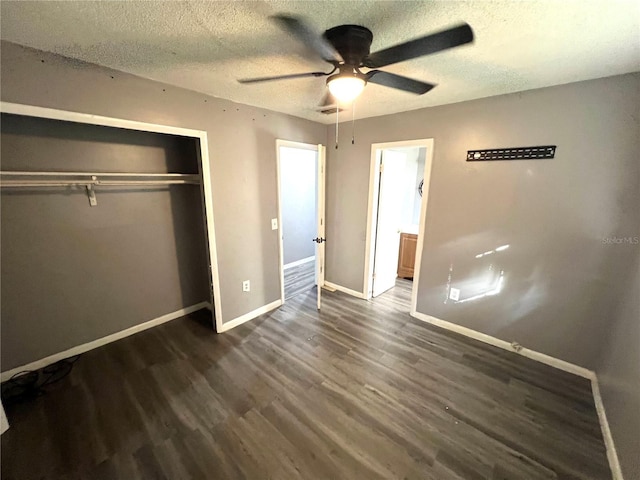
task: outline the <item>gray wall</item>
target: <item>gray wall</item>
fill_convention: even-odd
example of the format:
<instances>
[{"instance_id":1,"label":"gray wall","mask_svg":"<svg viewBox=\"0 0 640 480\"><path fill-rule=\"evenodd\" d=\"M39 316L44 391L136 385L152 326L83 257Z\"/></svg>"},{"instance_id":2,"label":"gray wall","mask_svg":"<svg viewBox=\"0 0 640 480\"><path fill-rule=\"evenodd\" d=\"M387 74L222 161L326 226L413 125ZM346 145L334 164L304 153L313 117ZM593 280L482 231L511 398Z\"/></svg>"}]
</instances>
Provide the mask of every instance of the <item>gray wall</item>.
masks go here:
<instances>
[{"instance_id":1,"label":"gray wall","mask_svg":"<svg viewBox=\"0 0 640 480\"><path fill-rule=\"evenodd\" d=\"M640 74L636 73L358 121L356 145L343 142L338 150L328 149L327 236L327 280L362 292L370 151L372 143L434 137L434 154L417 310L508 341L515 340L528 347L597 371L601 380L605 406L626 478L638 478L640 468L637 461L640 401L640 330L638 268L639 245L632 241L640 236L638 209L640 202ZM559 146L554 160L465 163L467 149L554 144ZM500 294L466 303L445 302L449 269L453 265L455 279L478 290L490 264L505 271L505 284ZM511 246L491 259L474 257L506 243ZM329 128L328 144L334 140Z\"/></svg>"},{"instance_id":2,"label":"gray wall","mask_svg":"<svg viewBox=\"0 0 640 480\"><path fill-rule=\"evenodd\" d=\"M311 240L316 237L317 228L316 224L317 212L317 151L286 147L281 147L280 154L280 182L284 265L315 255L315 244Z\"/></svg>"},{"instance_id":3,"label":"gray wall","mask_svg":"<svg viewBox=\"0 0 640 480\"><path fill-rule=\"evenodd\" d=\"M93 65L2 41L2 86L1 97L3 101L29 104L207 131L209 146L222 308L222 321L226 322L280 298L278 231L271 231L271 219L277 217L276 162L276 138L314 144L321 143L326 139L326 127L312 122L204 95ZM251 293L242 293L242 280L251 279Z\"/></svg>"},{"instance_id":4,"label":"gray wall","mask_svg":"<svg viewBox=\"0 0 640 480\"><path fill-rule=\"evenodd\" d=\"M338 150L328 148L327 237L327 280L362 292L371 143L434 137L434 154L417 310L509 341L515 340L527 347L593 369L607 328L606 319L618 296L618 279L629 267L623 251L605 247L603 237L637 235L630 219L638 214L633 194L638 177L640 74L631 74L357 121L355 145L342 141ZM500 294L470 303L445 302L449 269L452 264L456 281L476 284L476 291L481 290L486 266L474 256L506 244L511 247L495 257L495 266L505 270L505 286ZM543 161L465 162L466 150L470 149L557 144L556 159ZM327 131L329 145L333 140L331 129Z\"/></svg>"},{"instance_id":5,"label":"gray wall","mask_svg":"<svg viewBox=\"0 0 640 480\"><path fill-rule=\"evenodd\" d=\"M609 334L603 341L604 351L596 370L607 415L625 479L640 479L640 305L640 247L636 244L627 244L611 245L611 248L620 248L628 255L631 263L633 263L632 257L635 256L634 276L626 281L621 278L620 303L609 318L607 323Z\"/></svg>"},{"instance_id":6,"label":"gray wall","mask_svg":"<svg viewBox=\"0 0 640 480\"><path fill-rule=\"evenodd\" d=\"M7 370L201 302L210 301L209 277L207 269L206 239L199 186L190 185L143 189L97 189L98 206L90 207L83 189L37 189L3 190L1 201L1 289L2 369ZM192 139L2 114L1 133L2 170L166 173L170 172L197 173L197 149Z\"/></svg>"}]
</instances>

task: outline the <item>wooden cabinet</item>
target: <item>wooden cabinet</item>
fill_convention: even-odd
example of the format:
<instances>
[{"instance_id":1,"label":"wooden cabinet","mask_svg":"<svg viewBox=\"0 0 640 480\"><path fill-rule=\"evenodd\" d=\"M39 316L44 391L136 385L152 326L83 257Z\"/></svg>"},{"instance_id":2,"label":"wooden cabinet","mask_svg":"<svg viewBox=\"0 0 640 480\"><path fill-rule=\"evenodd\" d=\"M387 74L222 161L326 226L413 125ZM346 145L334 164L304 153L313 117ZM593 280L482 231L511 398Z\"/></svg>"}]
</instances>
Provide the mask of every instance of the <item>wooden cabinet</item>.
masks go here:
<instances>
[{"instance_id":1,"label":"wooden cabinet","mask_svg":"<svg viewBox=\"0 0 640 480\"><path fill-rule=\"evenodd\" d=\"M405 233L401 233L400 241L398 267L398 277L407 278L413 278L417 243L417 235Z\"/></svg>"}]
</instances>

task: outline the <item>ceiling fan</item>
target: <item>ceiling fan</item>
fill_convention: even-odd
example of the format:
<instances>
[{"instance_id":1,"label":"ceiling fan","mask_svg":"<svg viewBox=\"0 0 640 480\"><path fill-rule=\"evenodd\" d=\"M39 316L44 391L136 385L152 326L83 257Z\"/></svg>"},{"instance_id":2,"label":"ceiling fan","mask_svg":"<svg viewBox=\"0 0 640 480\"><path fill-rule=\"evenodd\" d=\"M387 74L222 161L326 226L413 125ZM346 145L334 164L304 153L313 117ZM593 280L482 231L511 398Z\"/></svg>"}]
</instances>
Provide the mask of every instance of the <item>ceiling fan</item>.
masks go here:
<instances>
[{"instance_id":1,"label":"ceiling fan","mask_svg":"<svg viewBox=\"0 0 640 480\"><path fill-rule=\"evenodd\" d=\"M471 27L465 23L452 28L428 35L372 53L369 51L374 36L368 28L356 25L342 25L331 28L320 35L301 18L287 15L276 15L271 17L282 28L300 41L321 58L334 67L329 73L321 71L264 77L239 79L238 82L245 84L310 77L328 77L326 82L329 91L320 105L327 106L335 103L334 98L342 102L349 102L355 99L369 82L421 95L434 88L435 84L420 81L399 75L379 70L377 68L435 53L472 42L474 37ZM361 68L371 69L365 73L361 72Z\"/></svg>"}]
</instances>

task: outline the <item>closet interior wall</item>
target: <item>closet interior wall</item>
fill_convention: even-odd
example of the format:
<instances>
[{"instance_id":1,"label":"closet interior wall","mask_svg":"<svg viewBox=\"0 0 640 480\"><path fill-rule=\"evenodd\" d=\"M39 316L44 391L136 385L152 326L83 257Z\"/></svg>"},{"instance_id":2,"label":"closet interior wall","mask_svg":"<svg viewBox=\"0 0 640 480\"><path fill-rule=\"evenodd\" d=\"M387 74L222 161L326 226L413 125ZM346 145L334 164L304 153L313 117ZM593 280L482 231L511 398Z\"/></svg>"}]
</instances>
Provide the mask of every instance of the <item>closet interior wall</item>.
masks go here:
<instances>
[{"instance_id":1,"label":"closet interior wall","mask_svg":"<svg viewBox=\"0 0 640 480\"><path fill-rule=\"evenodd\" d=\"M1 234L0 315L2 372L200 303L211 301L201 187L197 185L159 185L151 187L128 186L96 188L97 206L90 207L85 188L77 187L3 189L1 196ZM198 147L195 139L176 136L7 114L3 113L1 119L1 170L6 171L25 171L167 173L198 174Z\"/></svg>"}]
</instances>

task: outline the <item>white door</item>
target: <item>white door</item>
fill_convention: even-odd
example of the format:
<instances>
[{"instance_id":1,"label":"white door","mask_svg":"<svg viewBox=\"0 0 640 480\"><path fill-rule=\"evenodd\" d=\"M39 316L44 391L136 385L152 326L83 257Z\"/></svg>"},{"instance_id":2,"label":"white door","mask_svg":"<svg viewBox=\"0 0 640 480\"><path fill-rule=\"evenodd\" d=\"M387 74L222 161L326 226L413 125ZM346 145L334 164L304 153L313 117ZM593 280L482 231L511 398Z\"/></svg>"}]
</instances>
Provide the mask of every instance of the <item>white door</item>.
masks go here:
<instances>
[{"instance_id":1,"label":"white door","mask_svg":"<svg viewBox=\"0 0 640 480\"><path fill-rule=\"evenodd\" d=\"M407 187L404 178L405 164L408 156L404 152L389 150L384 150L381 155L378 206L373 277L373 296L375 297L395 286L397 274L403 203Z\"/></svg>"},{"instance_id":2,"label":"white door","mask_svg":"<svg viewBox=\"0 0 640 480\"><path fill-rule=\"evenodd\" d=\"M316 267L317 289L317 307L319 311L321 307L321 292L324 285L325 271L325 179L326 147L322 145L318 145L318 159L317 163L318 173L317 177L318 181L317 196L317 228L316 249Z\"/></svg>"}]
</instances>

